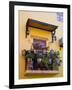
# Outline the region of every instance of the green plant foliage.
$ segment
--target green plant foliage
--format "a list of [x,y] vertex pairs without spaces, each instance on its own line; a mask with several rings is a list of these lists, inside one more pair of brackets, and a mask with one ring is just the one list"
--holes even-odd
[[33,60],[37,58],[37,59],[40,58],[42,59],[42,62],[44,66],[47,70],[58,70],[60,65],[61,65],[62,61],[61,59],[60,61],[60,55],[59,51],[49,50],[51,51],[49,51],[45,54],[44,54],[40,52],[41,53],[36,53],[35,55],[35,53],[30,51],[28,52],[27,52],[26,56],[27,60],[29,58],[33,59]]
[[49,57],[47,56],[43,56],[43,57],[42,61],[47,68],[48,68],[48,61]]
[[34,53],[29,52],[29,53],[26,54],[26,58],[30,58],[34,59]]

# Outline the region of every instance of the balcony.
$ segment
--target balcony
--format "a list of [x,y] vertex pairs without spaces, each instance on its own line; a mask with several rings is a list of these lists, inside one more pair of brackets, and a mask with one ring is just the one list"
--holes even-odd
[[39,48],[41,49],[28,50],[24,50],[24,52],[25,52],[23,56],[25,56],[25,60],[26,66],[25,65],[26,69],[26,74],[41,74],[39,73],[48,74],[55,74],[59,73],[59,68],[62,62],[62,60],[60,60],[60,56],[59,51],[56,51],[52,50],[48,51],[47,48]]

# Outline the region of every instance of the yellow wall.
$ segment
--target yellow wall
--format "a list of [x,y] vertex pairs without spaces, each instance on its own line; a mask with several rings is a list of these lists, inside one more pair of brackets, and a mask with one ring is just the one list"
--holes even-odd
[[[30,30],[30,34],[26,39],[25,37],[26,23],[28,18],[30,18],[44,22],[46,22],[50,24],[53,24],[58,26],[58,29],[56,31],[57,41],[53,42],[55,43],[50,43],[50,49],[53,48],[55,50],[59,50],[61,54],[60,54],[63,59],[62,54],[63,56],[63,50],[61,50],[60,51],[58,42],[59,38],[61,38],[63,34],[63,23],[62,22],[58,22],[56,17],[56,13],[52,13],[42,12],[35,12],[23,11],[19,11],[19,78],[22,79],[29,78],[33,78],[34,76],[34,78],[49,77],[58,77],[63,76],[63,65],[61,65],[59,69],[59,73],[57,74],[53,74],[39,75],[41,74],[36,75],[32,74],[30,75],[26,75],[25,70],[25,60],[23,56],[22,55],[22,50],[24,49],[29,50],[31,47],[33,41],[34,36],[38,37],[47,38],[49,39],[47,40],[46,44],[48,47],[48,42],[51,42],[51,33],[49,32],[34,28],[29,27],[31,28],[29,28]],[[33,37],[31,37],[32,35]]]
[[[31,38],[32,43],[33,42],[33,38],[43,39],[47,40],[46,41],[46,46],[48,46],[48,42],[50,41],[51,43],[51,32],[50,32],[43,30],[30,27],[29,30],[30,28],[30,36],[34,36]],[[37,37],[34,37],[35,36]],[[40,38],[38,38],[38,37],[39,37]]]

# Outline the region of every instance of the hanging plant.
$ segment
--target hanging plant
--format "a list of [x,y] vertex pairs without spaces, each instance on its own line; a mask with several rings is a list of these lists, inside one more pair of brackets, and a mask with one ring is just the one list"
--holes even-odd
[[58,70],[60,65],[61,65],[60,55],[59,51],[55,51],[57,52],[54,52],[53,63],[53,70]]
[[59,44],[60,48],[63,47],[63,38],[60,38],[59,40]]
[[33,59],[34,57],[34,53],[30,51],[27,51],[26,56],[27,60],[29,58]]

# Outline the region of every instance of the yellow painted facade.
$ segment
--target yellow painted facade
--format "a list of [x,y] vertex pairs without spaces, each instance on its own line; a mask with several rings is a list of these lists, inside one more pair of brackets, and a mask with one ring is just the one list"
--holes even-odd
[[[58,41],[63,35],[63,24],[62,22],[58,22],[57,19],[56,13],[52,12],[54,13],[48,12],[50,13],[46,12],[36,12],[30,11],[32,12],[28,11],[19,11],[19,79],[34,78],[39,78],[54,77],[62,77],[63,75],[63,66],[62,64],[59,68],[59,73],[57,74],[42,74],[44,75],[40,74],[32,74],[26,75],[25,70],[25,58],[26,57],[22,56],[22,51],[23,49],[30,50],[33,42],[33,39],[36,38],[45,39],[46,41],[46,47],[49,46],[50,46],[50,49],[53,49],[58,51],[59,50],[62,61],[63,59],[63,47],[60,51],[59,43]],[[48,43],[51,42],[52,38],[51,40],[51,32],[50,32],[43,30],[38,29],[30,27],[29,26],[30,33],[28,37],[27,38],[25,37],[26,23],[28,18],[31,18],[39,21],[46,22],[50,24],[52,24],[58,26],[58,29],[56,29],[56,34],[57,40],[53,43]]]

